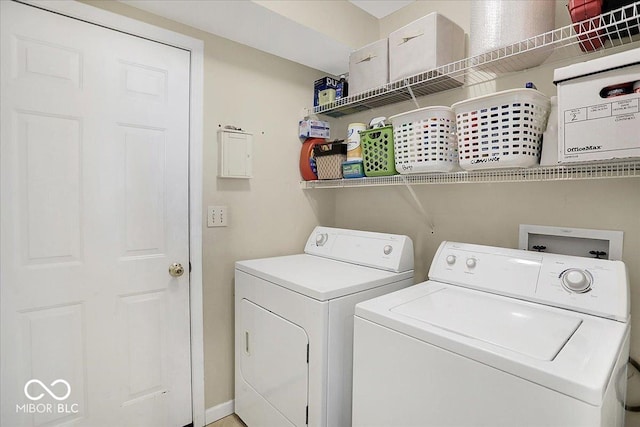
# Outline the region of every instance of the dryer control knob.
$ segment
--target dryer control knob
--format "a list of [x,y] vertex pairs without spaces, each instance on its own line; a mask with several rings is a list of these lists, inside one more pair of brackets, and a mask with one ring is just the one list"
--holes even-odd
[[582,293],[587,291],[591,288],[592,278],[588,271],[574,268],[563,271],[561,275],[561,280],[563,287],[571,292]]
[[456,260],[456,256],[454,255],[448,255],[446,258],[446,262],[448,265],[452,265],[455,264]]
[[468,258],[466,261],[466,266],[469,268],[474,268],[476,265],[477,264],[476,259],[472,258]]
[[322,246],[326,243],[328,239],[328,235],[325,233],[320,233],[316,235],[316,246]]
[[385,245],[383,249],[384,254],[387,255],[391,254],[393,250],[393,247],[390,245]]

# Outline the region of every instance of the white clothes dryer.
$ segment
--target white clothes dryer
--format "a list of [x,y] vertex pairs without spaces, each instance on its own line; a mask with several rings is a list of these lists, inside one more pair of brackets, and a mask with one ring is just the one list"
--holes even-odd
[[406,427],[485,426],[579,427],[623,426],[626,389],[626,365],[629,354],[629,298],[627,272],[622,262],[466,244],[443,242],[436,253],[426,282],[358,304],[356,308],[354,329],[353,427],[400,426]]
[[316,227],[308,239],[303,254],[236,262],[235,278],[235,412],[250,427],[279,427],[292,426],[347,427],[351,424],[352,351],[354,307],[356,303],[412,285],[414,256],[411,238],[405,236],[322,227]]

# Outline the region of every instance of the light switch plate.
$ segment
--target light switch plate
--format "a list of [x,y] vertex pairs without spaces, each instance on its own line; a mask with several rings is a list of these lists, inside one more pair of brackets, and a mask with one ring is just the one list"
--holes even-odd
[[226,227],[228,224],[228,215],[227,206],[208,206],[207,213],[207,227]]

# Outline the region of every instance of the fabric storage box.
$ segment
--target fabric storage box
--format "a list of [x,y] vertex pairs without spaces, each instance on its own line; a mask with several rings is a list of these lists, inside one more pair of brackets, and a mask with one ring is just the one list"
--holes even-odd
[[545,129],[550,106],[550,99],[536,89],[525,89],[508,90],[455,103],[452,107],[456,115],[459,157],[460,166],[466,170],[501,168],[518,168],[529,167],[539,164],[541,149],[541,138]]
[[317,172],[319,180],[330,179],[340,179],[343,177],[342,170],[342,165],[346,158],[347,147],[346,144],[338,143],[331,144],[323,144],[314,147],[314,156],[316,163]]
[[432,172],[450,172],[458,169],[458,153],[455,114],[451,108],[443,106],[422,108],[390,117],[393,128],[393,136],[395,163],[396,170],[401,174]]
[[[465,54],[465,41],[464,30],[452,21],[440,14],[433,12],[389,34],[389,78],[391,82],[445,65],[462,59]],[[462,76],[456,78],[460,83],[464,81]]]
[[557,86],[558,102],[558,162],[563,163],[618,159],[640,157],[640,93],[634,92],[633,86],[640,81],[640,48],[556,69],[554,73],[554,82]]
[[360,142],[362,149],[364,172],[367,177],[384,176],[393,175],[397,173],[395,167],[393,140],[393,126],[386,126],[384,127],[376,128],[360,132]]
[[353,95],[371,89],[385,85],[389,80],[388,45],[388,39],[385,38],[365,46],[351,53],[349,57],[349,77],[350,93]]

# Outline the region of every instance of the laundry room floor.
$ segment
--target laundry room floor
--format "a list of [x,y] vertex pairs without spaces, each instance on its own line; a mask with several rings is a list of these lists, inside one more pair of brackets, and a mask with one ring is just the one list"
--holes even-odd
[[207,425],[206,427],[246,427],[246,425],[241,421],[237,415],[233,414],[228,416],[217,421]]

